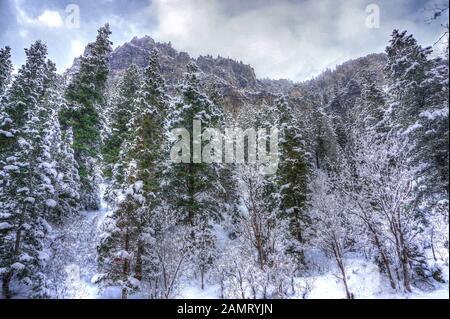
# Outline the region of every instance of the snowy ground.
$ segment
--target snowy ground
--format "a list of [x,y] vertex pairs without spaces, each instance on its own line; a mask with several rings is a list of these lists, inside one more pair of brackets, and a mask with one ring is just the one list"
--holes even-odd
[[[75,275],[75,283],[73,287],[75,291],[74,298],[81,299],[95,299],[100,297],[97,285],[92,283],[92,277],[94,276],[96,267],[96,257],[86,259],[83,255],[87,252],[96,252],[96,247],[101,226],[105,217],[110,211],[110,209],[101,195],[101,200],[100,209],[95,211],[86,211],[82,212],[84,219],[84,223],[79,227],[77,237],[79,238],[83,238],[76,247],[75,255],[79,257],[77,262],[70,265],[79,268],[80,272]],[[104,194],[106,186],[101,183],[100,188],[101,194]],[[87,260],[88,265],[85,264]],[[109,297],[115,297],[114,295]]]
[[[449,266],[442,261],[441,265],[444,270],[443,276],[447,283],[437,285],[428,291],[416,289],[410,294],[396,293],[391,290],[387,281],[379,272],[377,266],[361,258],[353,257],[346,260],[349,288],[356,298],[373,299],[416,298],[449,299]],[[341,280],[338,276],[338,270],[332,261],[327,259],[317,251],[309,258],[322,266],[314,275],[304,278],[298,278],[296,285],[310,288],[306,298],[317,299],[339,299],[345,297],[345,291]],[[107,206],[103,201],[100,210],[83,212],[86,221],[79,230],[79,238],[88,238],[76,247],[77,253],[80,257],[79,267],[83,267],[83,262],[86,262],[82,255],[87,251],[95,251],[95,247],[100,225],[109,211]],[[91,283],[95,263],[85,268],[92,269],[80,275],[80,282],[76,286],[75,298],[121,298],[119,289],[112,288],[100,293],[96,285]],[[184,281],[180,290],[179,298],[188,299],[203,299],[220,298],[220,289],[218,285],[208,285],[202,290],[198,282],[193,283]],[[218,246],[225,244],[226,236],[218,236]],[[225,234],[220,226],[216,226],[216,234]],[[89,258],[89,262],[95,262],[95,258]],[[298,299],[302,296],[293,296]]]
[[[353,258],[346,260],[347,276],[350,291],[355,295],[355,298],[366,299],[381,299],[414,298],[426,298],[449,299],[449,291],[448,284],[443,284],[430,291],[422,291],[418,289],[414,289],[413,293],[408,294],[404,294],[392,291],[386,279],[380,274],[377,266],[362,259]],[[341,280],[337,277],[338,271],[335,267],[329,271],[323,274],[309,278],[312,282],[312,289],[307,298],[316,299],[321,298],[336,299],[345,297],[345,291]],[[445,277],[448,281],[448,268],[447,266]]]
[[[449,299],[448,273],[448,265],[445,270],[444,277],[448,283],[437,285],[429,291],[423,291],[416,288],[412,293],[406,294],[392,291],[387,281],[379,272],[377,266],[361,259],[353,258],[347,260],[346,264],[348,273],[348,281],[351,292],[359,299]],[[298,278],[297,285],[302,286],[309,285],[311,289],[306,298],[311,299],[340,299],[345,298],[345,291],[341,279],[338,278],[338,271],[336,267],[330,267],[332,268],[323,273],[305,278]],[[198,284],[189,286],[186,282],[181,292],[181,298],[190,299],[211,299],[220,297],[220,288],[216,285],[207,285],[203,291]],[[302,296],[294,296],[298,299]]]

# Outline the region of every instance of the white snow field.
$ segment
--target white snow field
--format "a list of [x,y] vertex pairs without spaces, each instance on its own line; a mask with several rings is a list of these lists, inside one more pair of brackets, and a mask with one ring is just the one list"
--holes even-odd
[[[416,299],[420,298],[439,299],[449,299],[449,289],[448,282],[449,278],[448,251],[437,253],[438,262],[444,271],[443,276],[447,283],[434,285],[425,290],[414,288],[412,293],[395,292],[390,288],[387,280],[379,271],[376,265],[359,256],[354,256],[346,259],[347,278],[350,290],[356,298],[369,299]],[[94,252],[100,230],[101,223],[110,211],[106,203],[102,201],[100,210],[83,212],[84,220],[83,227],[78,228],[77,237],[87,239],[74,246],[77,250],[74,255],[78,256],[78,262],[74,264],[80,268],[80,282],[74,285],[73,298],[89,299],[96,298],[120,298],[121,293],[119,288],[110,288],[102,292],[91,282],[96,270],[95,257],[87,258],[83,254]],[[307,277],[297,279],[295,285],[303,288],[308,287],[306,295],[294,294],[291,298],[330,299],[340,299],[345,298],[345,290],[339,275],[339,270],[332,260],[326,257],[319,251],[313,251],[308,254],[308,259],[315,269],[313,274]],[[211,299],[220,298],[220,287],[216,284],[207,283],[202,291],[199,280],[185,278],[182,283],[178,298],[185,299]],[[224,247],[228,239],[225,232],[221,226],[216,225],[215,232],[219,247]],[[143,298],[139,295],[133,295],[129,298]],[[104,191],[105,185],[100,188]],[[86,260],[91,264],[86,265]]]

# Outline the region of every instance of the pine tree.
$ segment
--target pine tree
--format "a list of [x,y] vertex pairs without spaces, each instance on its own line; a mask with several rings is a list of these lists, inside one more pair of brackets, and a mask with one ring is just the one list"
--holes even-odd
[[136,182],[133,186],[126,190],[125,198],[114,211],[112,215],[107,218],[103,224],[104,232],[100,237],[100,243],[97,248],[100,273],[96,275],[95,281],[102,288],[113,286],[119,286],[122,292],[122,299],[127,299],[130,294],[139,290],[140,286],[140,281],[136,272],[136,259],[138,252],[139,245],[137,243],[141,235],[142,211],[145,210],[144,203],[144,198],[142,195],[142,183]]
[[[217,194],[219,209],[222,213],[221,218],[226,218],[229,216],[235,216],[237,212],[237,208],[239,204],[239,194],[237,188],[238,179],[235,173],[236,167],[236,163],[229,163],[228,162],[215,164],[218,171],[218,180],[219,186]],[[225,131],[224,139],[224,143],[222,151],[226,153],[226,145],[232,145],[234,142],[234,135],[227,136],[226,134],[227,130],[234,131],[237,129],[237,125],[236,121],[229,112],[225,112],[223,123],[221,127],[222,131]],[[223,105],[222,101],[220,97],[213,98],[214,104]]]
[[11,80],[11,75],[13,67],[12,65],[11,58],[11,51],[10,47],[7,46],[3,48],[0,48],[0,102],[2,99],[2,97],[6,91],[6,89]]
[[354,111],[352,113],[351,120],[354,125],[353,129],[359,132],[355,134],[366,134],[370,131],[374,134],[384,134],[388,129],[385,117],[385,114],[387,105],[386,96],[371,74],[367,74],[364,78],[363,82],[361,85],[361,95],[359,99],[356,103]]
[[108,55],[111,51],[111,43],[109,39],[111,32],[108,24],[98,29],[98,34],[95,42],[89,44],[84,56],[81,59],[79,72],[73,78],[66,91],[66,97],[70,106],[62,111],[60,115],[63,128],[72,127],[74,136],[74,141],[73,145],[77,162],[79,167],[79,172],[81,184],[81,203],[87,209],[97,209],[99,205],[98,183],[97,176],[97,159],[99,158],[101,146],[101,115],[102,109],[106,102],[105,93],[108,71]]
[[7,176],[7,182],[1,195],[6,209],[2,213],[1,221],[4,226],[2,232],[0,241],[2,256],[0,257],[3,276],[3,292],[5,297],[11,297],[10,286],[11,279],[16,278],[23,284],[30,286],[32,296],[41,297],[46,295],[45,286],[45,276],[42,271],[46,261],[49,257],[44,250],[44,240],[47,234],[51,229],[46,220],[48,216],[48,210],[53,204],[50,200],[54,192],[52,181],[55,172],[51,164],[50,145],[50,136],[47,130],[48,110],[43,102],[54,71],[54,64],[45,61],[48,48],[38,40],[26,52],[27,58],[26,63],[19,71],[13,83],[8,95],[6,110],[11,116],[11,125],[14,136],[10,148],[6,149],[8,156],[2,170],[3,176]]
[[171,102],[169,98],[164,80],[161,76],[159,62],[159,55],[157,50],[152,50],[148,66],[144,72],[144,77],[128,127],[128,136],[123,146],[123,152],[126,161],[135,160],[137,165],[137,179],[143,181],[144,190],[147,194],[159,192],[162,175],[164,156],[168,156],[168,144],[166,140],[167,118],[171,111]]
[[[171,130],[184,129],[189,133],[189,142],[182,135],[182,140],[172,141],[179,136],[170,136],[172,144],[171,155],[179,155],[180,142],[184,153],[188,149],[189,154],[187,154],[188,162],[171,162],[166,171],[167,184],[165,185],[167,201],[172,204],[173,209],[177,212],[179,223],[187,226],[189,230],[188,249],[193,249],[191,255],[195,266],[199,269],[202,283],[205,275],[213,259],[210,253],[215,244],[210,228],[210,222],[220,217],[218,197],[221,187],[219,181],[220,165],[214,162],[209,163],[203,154],[198,158],[193,147],[201,149],[207,144],[203,137],[200,142],[196,140],[194,128],[194,121],[200,121],[203,131],[197,133],[209,138],[209,143],[213,143],[213,139],[219,136],[210,136],[204,128],[219,128],[222,123],[223,113],[221,108],[217,105],[204,93],[204,89],[200,83],[198,67],[191,62],[187,67],[186,78],[180,89],[181,97],[175,104],[175,108],[169,120]],[[219,151],[213,148],[215,154]]]
[[[120,149],[128,133],[128,127],[133,114],[138,91],[139,91],[141,82],[140,77],[140,72],[136,65],[132,64],[125,72],[117,87],[115,94],[112,100],[112,106],[110,110],[111,114],[110,119],[111,133],[106,140],[103,146],[103,159],[106,165],[106,176],[111,177],[112,173],[112,167],[119,162]],[[116,175],[117,180],[121,178]],[[120,168],[115,169],[120,170]]]
[[434,194],[439,193],[448,196],[448,100],[447,96],[448,88],[448,65],[439,58],[430,58],[432,51],[430,47],[422,48],[412,36],[394,29],[390,43],[386,50],[388,61],[385,71],[388,80],[389,114],[390,119],[397,130],[409,136],[411,141],[415,144],[414,158],[417,166],[421,168],[420,176],[422,177],[424,189],[423,195],[428,198]]
[[[56,215],[60,220],[60,217],[68,217],[76,213],[80,207],[79,203],[80,197],[79,191],[80,187],[80,180],[78,170],[78,165],[74,157],[73,142],[73,133],[70,127],[64,132],[60,132],[61,136],[58,138],[56,132],[54,137],[60,140],[60,147],[57,154],[55,154],[56,167],[58,175],[56,183],[57,205],[55,208]],[[55,126],[57,132],[59,123],[55,121]],[[56,113],[54,118],[57,118]]]
[[[0,49],[0,151],[0,167],[6,165],[5,161],[7,157],[7,147],[12,143],[14,134],[11,130],[12,128],[11,124],[12,120],[8,112],[5,111],[6,105],[6,90],[11,78],[12,67],[10,50],[9,46],[4,48]],[[4,190],[4,187],[7,183],[7,172],[0,172],[0,198]],[[0,200],[0,212],[4,204]]]
[[314,167],[318,169],[330,169],[337,156],[337,151],[338,147],[337,136],[334,130],[329,116],[324,112],[322,108],[313,109],[311,119],[314,123],[312,145],[314,160]]
[[[289,220],[291,234],[299,244],[303,244],[304,240],[302,233],[304,229],[308,224],[308,220],[305,212],[308,188],[308,179],[310,168],[305,153],[304,136],[305,124],[301,122],[300,118],[294,117],[294,113],[285,97],[281,97],[276,101],[277,109],[279,113],[279,146],[280,152],[279,167],[277,171],[277,182],[280,194],[280,201],[281,217]],[[292,247],[293,251],[296,251],[302,255],[301,249]]]
[[49,203],[53,200],[53,207],[50,208],[52,222],[63,223],[64,219],[77,212],[78,207],[80,183],[78,173],[78,166],[74,158],[72,144],[73,134],[70,126],[64,132],[61,127],[58,115],[62,109],[66,108],[66,102],[62,93],[63,91],[60,85],[60,76],[55,73],[56,69],[55,66],[49,63],[48,77],[49,85],[43,100],[43,104],[46,111],[45,117],[46,119],[45,129],[47,133],[49,142],[49,150],[51,161],[51,165],[49,169],[53,170],[51,177],[54,187],[53,198],[49,199]]
[[[202,128],[213,127],[221,122],[222,114],[222,110],[209,99],[203,92],[199,80],[198,67],[192,63],[187,66],[186,78],[181,88],[181,98],[176,104],[176,108],[170,120],[170,129],[182,128],[186,129],[192,137],[184,146],[190,150],[189,159],[189,163],[171,163],[169,170],[169,181],[168,185],[174,201],[174,207],[180,214],[180,220],[183,220],[186,224],[194,225],[194,220],[201,215],[205,218],[211,218],[216,214],[214,202],[214,196],[215,186],[214,182],[217,178],[217,169],[213,164],[202,162],[201,158],[195,160],[193,148],[194,146],[193,139],[193,120],[201,121]],[[194,147],[202,147],[205,144],[201,144]]]
[[[126,129],[119,138],[124,139],[120,144],[120,150],[112,179],[120,199],[118,208],[114,212],[112,218],[116,221],[114,231],[107,232],[109,240],[104,240],[99,246],[100,260],[111,260],[111,254],[115,254],[116,245],[126,243],[119,248],[127,252],[129,257],[124,263],[123,271],[118,278],[115,274],[116,270],[112,268],[108,269],[107,263],[102,263],[102,268],[107,270],[101,278],[109,278],[106,282],[102,279],[104,285],[116,285],[123,281],[123,276],[129,276],[132,271],[134,280],[140,282],[143,277],[143,260],[149,257],[147,251],[146,239],[148,235],[148,228],[151,223],[159,204],[161,177],[165,144],[164,138],[166,117],[168,112],[169,102],[165,92],[165,85],[160,73],[157,52],[153,50],[149,64],[144,73],[144,78],[139,91],[133,90],[131,95],[128,91],[120,90],[125,95],[119,98],[133,103],[132,108],[119,113],[116,121],[117,125],[123,125],[120,129]],[[123,289],[123,298],[126,298],[129,292],[137,290],[137,286],[132,289],[128,283]],[[131,68],[128,80],[136,79],[136,69]],[[130,190],[139,193],[138,197],[130,195]],[[136,94],[136,98],[129,97]]]

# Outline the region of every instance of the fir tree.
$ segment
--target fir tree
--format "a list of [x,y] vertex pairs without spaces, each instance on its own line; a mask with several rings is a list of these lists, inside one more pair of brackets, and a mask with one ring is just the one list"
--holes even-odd
[[[290,227],[293,238],[300,244],[304,243],[303,232],[304,228],[308,226],[308,220],[305,212],[308,186],[308,179],[310,167],[305,154],[304,136],[305,124],[301,122],[299,118],[295,116],[286,98],[282,97],[276,101],[277,109],[279,113],[279,125],[280,129],[279,138],[279,146],[280,152],[279,167],[277,173],[277,179],[280,195],[280,201],[281,217],[289,220]],[[292,249],[296,250],[301,253],[300,249],[292,247]]]
[[20,70],[9,92],[6,110],[11,116],[11,130],[14,134],[13,143],[7,150],[8,154],[5,164],[2,168],[3,175],[8,179],[2,194],[2,200],[6,209],[2,214],[2,224],[9,226],[3,229],[0,244],[2,248],[1,265],[3,269],[3,292],[5,297],[11,297],[10,284],[12,278],[17,278],[22,283],[31,287],[32,296],[41,297],[46,295],[45,286],[45,277],[42,271],[49,256],[44,252],[44,240],[51,227],[46,222],[48,209],[54,204],[50,200],[54,192],[52,181],[55,172],[51,164],[50,145],[50,136],[47,130],[48,110],[45,106],[44,97],[52,79],[53,64],[45,61],[47,49],[43,43],[38,41],[26,50],[27,59],[26,63]]
[[[153,51],[150,59],[149,66],[145,69],[142,85],[137,93],[135,89],[132,93],[138,96],[131,99],[128,89],[120,99],[126,99],[133,104],[131,109],[119,113],[116,123],[121,124],[127,128],[119,138],[123,139],[117,161],[114,169],[113,182],[117,190],[116,195],[123,199],[119,200],[119,205],[112,217],[115,222],[114,231],[107,230],[109,240],[103,240],[99,246],[100,260],[111,260],[111,254],[115,254],[114,246],[124,242],[121,238],[125,236],[125,246],[121,245],[121,249],[129,254],[122,270],[121,277],[114,276],[115,268],[108,268],[107,263],[101,263],[105,273],[101,278],[108,278],[108,281],[102,280],[107,285],[116,285],[124,282],[123,276],[130,276],[130,272],[133,271],[134,280],[140,282],[143,277],[143,260],[149,257],[147,251],[146,240],[148,228],[155,216],[154,212],[161,202],[157,199],[160,195],[161,173],[163,166],[165,123],[169,105],[168,97],[166,96],[164,82],[159,72],[158,57],[157,52]],[[138,287],[131,289],[129,283],[123,289],[123,298]],[[136,79],[136,71],[133,67],[129,72],[129,80]],[[139,197],[130,195],[130,190],[139,193]]]
[[358,131],[361,134],[365,134],[370,131],[374,134],[384,134],[388,129],[388,125],[385,121],[385,114],[387,105],[386,96],[385,94],[370,74],[364,76],[364,80],[361,86],[361,95],[355,106],[355,109],[351,118],[355,124],[353,129]]
[[[199,159],[194,159],[193,146],[194,148],[193,137],[186,146],[190,151],[188,163],[172,163],[169,168],[169,186],[174,202],[174,207],[180,214],[180,219],[189,224],[194,225],[194,221],[200,214],[205,218],[210,218],[216,214],[214,202],[214,191],[215,187],[214,182],[217,178],[217,171],[213,164],[206,163]],[[176,104],[176,108],[170,120],[170,129],[184,128],[193,136],[193,120],[201,121],[202,128],[209,127],[213,127],[219,123],[222,117],[222,110],[216,105],[202,92],[202,88],[199,82],[199,75],[197,66],[192,63],[187,66],[186,78],[181,88],[181,99]],[[197,145],[194,147],[201,147],[204,145]]]
[[45,129],[48,135],[49,143],[49,150],[51,161],[50,168],[54,171],[51,176],[52,182],[55,188],[53,194],[53,207],[50,208],[52,221],[59,223],[63,223],[65,218],[76,213],[78,208],[80,182],[78,174],[78,166],[74,158],[73,146],[73,134],[70,126],[64,132],[61,127],[58,115],[60,111],[66,107],[66,102],[63,96],[60,84],[60,76],[55,73],[56,67],[49,61],[48,74],[48,79],[49,85],[43,100],[43,104],[46,111],[44,115],[46,120]]
[[[57,179],[57,187],[56,191],[57,195],[57,206],[55,209],[57,216],[67,217],[72,214],[76,213],[80,207],[79,203],[80,197],[79,191],[80,187],[80,180],[78,170],[78,165],[74,157],[73,142],[73,133],[71,128],[69,127],[66,131],[62,132],[60,138],[61,142],[59,152],[55,156],[57,170],[58,174]],[[54,127],[58,128],[58,122],[56,122]]]
[[414,159],[417,165],[422,171],[419,175],[423,178],[424,192],[425,197],[438,193],[448,194],[448,100],[447,96],[448,88],[448,64],[439,58],[430,58],[431,48],[422,48],[413,37],[407,33],[394,30],[390,44],[386,49],[388,61],[385,71],[388,80],[389,108],[389,117],[396,129],[402,133],[408,135],[415,146]]
[[[110,110],[111,114],[110,118],[111,134],[106,140],[103,147],[103,158],[106,165],[106,173],[105,175],[110,177],[112,174],[112,167],[119,162],[120,149],[126,137],[129,132],[128,129],[130,121],[134,112],[133,109],[136,103],[137,94],[140,88],[141,81],[140,78],[140,72],[136,65],[131,65],[126,71],[119,83],[115,93],[112,99],[112,106]],[[116,178],[120,179],[117,175]]]
[[2,97],[6,91],[6,87],[7,89],[9,82],[10,84],[12,70],[13,68],[11,60],[11,51],[10,47],[7,46],[3,48],[0,48],[0,102],[2,98]]
[[[202,284],[206,272],[211,265],[212,257],[209,250],[214,246],[214,241],[210,231],[210,221],[219,216],[219,207],[217,195],[221,187],[218,181],[219,177],[219,166],[214,163],[203,161],[205,154],[202,154],[201,158],[196,158],[194,147],[203,148],[205,141],[195,141],[194,121],[200,121],[202,128],[214,128],[221,124],[223,114],[222,109],[213,102],[205,93],[200,83],[198,67],[191,62],[187,67],[187,72],[185,80],[181,87],[181,98],[176,104],[170,120],[170,129],[185,128],[193,138],[188,141],[182,140],[170,145],[176,149],[181,142],[184,148],[188,148],[188,162],[170,163],[166,174],[168,181],[165,187],[167,191],[167,199],[178,214],[178,221],[187,226],[190,232],[188,246],[194,250],[191,255],[194,260],[194,264],[199,268]],[[199,133],[206,137],[205,131]],[[210,136],[210,141],[217,137]],[[170,154],[173,155],[173,148]]]
[[167,119],[171,109],[171,104],[164,81],[162,77],[158,60],[158,52],[153,50],[150,57],[148,66],[144,72],[144,78],[135,103],[135,107],[130,121],[128,127],[128,136],[123,146],[123,154],[126,161],[135,160],[137,164],[137,179],[143,182],[144,191],[148,193],[159,193],[162,174],[164,157],[168,154],[168,144],[166,140]]
[[79,167],[79,172],[81,184],[81,202],[84,207],[88,209],[97,209],[99,206],[99,201],[97,173],[97,160],[100,154],[101,142],[101,111],[106,102],[105,97],[105,90],[107,82],[108,70],[108,55],[111,51],[111,43],[109,39],[111,32],[107,24],[98,30],[97,38],[95,42],[89,44],[84,56],[81,59],[79,72],[73,78],[66,91],[66,97],[71,106],[62,111],[60,115],[63,128],[72,127],[74,136],[74,141],[73,145],[77,162]]
[[140,281],[136,272],[136,259],[138,252],[138,247],[137,243],[141,235],[142,214],[144,199],[142,192],[142,183],[136,182],[133,186],[126,190],[125,197],[111,216],[106,219],[103,225],[104,232],[100,237],[100,243],[97,248],[98,252],[98,261],[100,273],[96,275],[95,281],[102,288],[113,286],[119,286],[122,292],[122,299],[127,299],[130,294],[139,290],[140,286]]

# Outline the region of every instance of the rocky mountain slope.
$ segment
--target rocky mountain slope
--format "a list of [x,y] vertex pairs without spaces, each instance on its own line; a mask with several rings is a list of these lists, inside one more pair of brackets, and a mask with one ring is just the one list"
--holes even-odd
[[[313,93],[318,96],[322,107],[328,106],[339,113],[345,103],[349,100],[353,101],[360,93],[358,83],[361,79],[361,74],[371,72],[377,81],[384,81],[381,74],[386,58],[384,54],[371,54],[367,56],[346,62],[332,70],[327,70],[315,78],[298,84],[286,79],[258,79],[253,68],[247,64],[223,57],[201,56],[194,58],[185,52],[180,52],[173,48],[171,43],[159,43],[147,35],[141,38],[135,37],[130,41],[119,46],[110,54],[109,61],[110,74],[109,79],[110,84],[114,85],[129,66],[134,64],[143,69],[147,66],[148,61],[151,50],[157,48],[160,53],[160,62],[163,75],[169,85],[174,86],[182,79],[187,65],[191,61],[195,62],[203,73],[203,81],[206,87],[216,90],[223,96],[225,109],[236,114],[242,107],[255,106],[271,103],[278,94],[282,93],[291,97],[294,104],[298,104],[301,97]],[[70,75],[78,69],[79,59],[78,57],[71,68],[67,70],[66,74]]]

